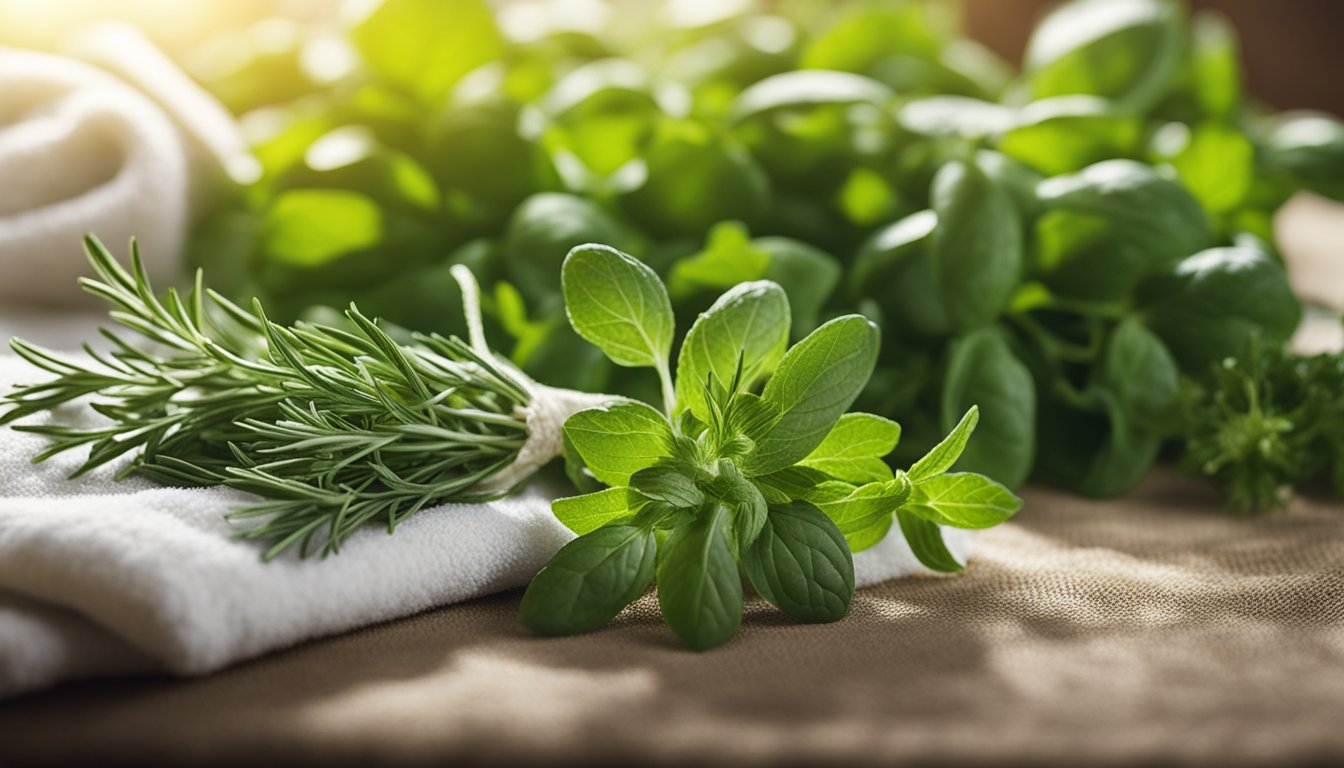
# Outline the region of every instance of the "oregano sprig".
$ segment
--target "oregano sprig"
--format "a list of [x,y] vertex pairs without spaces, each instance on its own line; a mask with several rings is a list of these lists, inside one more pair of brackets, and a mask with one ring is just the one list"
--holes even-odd
[[562,271],[566,307],[575,330],[620,365],[654,368],[663,382],[664,409],[631,400],[583,410],[570,417],[564,428],[574,463],[606,489],[553,502],[555,516],[578,535],[535,577],[523,598],[519,621],[542,634],[573,634],[600,628],[656,583],[660,609],[668,625],[691,649],[704,650],[729,641],[739,628],[743,607],[742,573],[764,599],[799,621],[832,622],[846,615],[855,588],[852,554],[881,542],[896,522],[922,564],[940,572],[963,568],[945,547],[939,525],[982,529],[1009,519],[1021,501],[1000,484],[978,474],[951,471],[976,426],[978,410],[974,405],[947,438],[907,470],[894,470],[883,460],[901,437],[898,424],[872,414],[846,413],[873,371],[878,348],[878,327],[857,314],[835,318],[788,348],[790,306],[782,288],[766,280],[734,286],[697,319],[681,344],[674,383],[668,379],[674,322],[665,288],[655,273],[632,257],[606,246],[586,245],[571,250]]

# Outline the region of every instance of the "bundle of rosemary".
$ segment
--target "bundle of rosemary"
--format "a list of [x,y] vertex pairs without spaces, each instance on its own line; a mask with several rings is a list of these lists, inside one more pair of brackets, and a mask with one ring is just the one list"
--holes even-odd
[[131,271],[124,269],[95,237],[84,242],[97,278],[81,278],[82,288],[112,304],[111,318],[140,339],[160,344],[162,352],[146,352],[110,330],[100,330],[113,347],[104,354],[85,343],[86,361],[75,361],[15,338],[10,345],[23,359],[56,376],[45,382],[18,386],[0,400],[12,406],[0,416],[0,426],[85,398],[109,422],[96,428],[14,424],[14,429],[48,436],[53,444],[33,461],[88,445],[90,454],[75,476],[133,453],[117,476],[138,473],[169,485],[224,485],[255,493],[266,500],[233,512],[243,537],[267,541],[267,560],[296,544],[302,555],[336,553],[347,536],[365,523],[381,522],[391,529],[423,508],[448,501],[481,501],[501,496],[560,452],[562,422],[569,413],[611,398],[541,386],[495,359],[483,339],[475,280],[465,267],[453,272],[464,292],[471,342],[420,333],[404,346],[353,306],[346,312],[350,328],[302,322],[288,328],[268,320],[258,301],[250,312],[203,286],[201,273],[185,295],[170,287],[161,301],[154,293],[133,242]]

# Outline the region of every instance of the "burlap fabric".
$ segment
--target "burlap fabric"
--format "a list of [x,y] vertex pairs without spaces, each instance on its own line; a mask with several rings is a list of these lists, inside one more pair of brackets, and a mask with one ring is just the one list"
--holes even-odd
[[720,650],[695,655],[680,648],[646,598],[606,630],[573,639],[534,638],[515,623],[516,592],[457,606],[278,654],[202,680],[109,682],[69,687],[0,706],[0,753],[15,760],[239,763],[246,760],[447,764],[454,760],[703,762],[867,764],[871,762],[1239,765],[1344,759],[1344,507],[1300,499],[1284,514],[1256,520],[1229,517],[1204,485],[1160,470],[1123,501],[1094,502],[1033,488],[1018,521],[982,535],[974,565],[965,576],[911,578],[859,591],[849,617],[836,625],[798,626],[753,600],[739,638]]

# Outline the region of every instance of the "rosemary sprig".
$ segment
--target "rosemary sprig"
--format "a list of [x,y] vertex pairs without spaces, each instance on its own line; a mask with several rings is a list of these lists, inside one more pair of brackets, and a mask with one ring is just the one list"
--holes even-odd
[[56,425],[15,425],[15,429],[49,437],[52,444],[33,461],[88,445],[89,456],[72,477],[136,451],[117,478],[136,473],[173,485],[225,485],[260,495],[267,500],[235,511],[230,518],[251,522],[238,535],[269,542],[266,560],[297,544],[302,557],[317,548],[329,555],[358,527],[377,520],[391,529],[424,507],[448,501],[478,501],[500,495],[477,486],[513,462],[529,435],[523,410],[530,398],[527,388],[494,362],[489,352],[452,337],[415,335],[413,345],[401,346],[353,305],[346,313],[350,330],[309,323],[286,327],[269,321],[258,301],[250,313],[214,291],[203,290],[201,274],[185,296],[171,287],[161,301],[153,291],[133,242],[131,271],[124,269],[95,237],[87,237],[84,244],[98,279],[81,278],[81,287],[113,305],[110,316],[132,334],[168,348],[162,355],[143,351],[109,330],[101,330],[114,349],[104,354],[85,344],[86,362],[75,362],[15,338],[10,346],[28,362],[55,375],[52,380],[18,387],[2,399],[13,407],[0,415],[0,425],[91,396],[91,407],[111,423],[87,429]]

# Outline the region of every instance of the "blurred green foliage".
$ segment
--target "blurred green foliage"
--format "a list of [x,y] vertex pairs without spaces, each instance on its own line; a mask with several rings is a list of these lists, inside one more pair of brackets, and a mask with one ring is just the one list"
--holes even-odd
[[1041,21],[1019,71],[960,34],[953,6],[932,0],[577,4],[523,1],[492,10],[483,0],[383,0],[339,31],[315,30],[207,82],[240,116],[266,172],[202,227],[195,256],[230,293],[260,295],[281,319],[354,300],[393,323],[419,329],[461,333],[448,267],[468,262],[486,286],[491,342],[546,383],[654,396],[649,372],[615,368],[572,332],[563,315],[559,266],[571,246],[600,241],[637,256],[663,274],[684,326],[735,283],[768,277],[789,291],[796,338],[843,311],[860,311],[883,324],[883,352],[862,406],[905,424],[900,450],[917,457],[973,403],[982,406],[981,436],[958,465],[1016,486],[1032,472],[1086,494],[1111,495],[1135,483],[1172,433],[1177,381],[1258,339],[1282,346],[1300,316],[1274,246],[1273,213],[1298,188],[1344,199],[1344,125],[1320,114],[1264,115],[1242,92],[1235,30],[1216,13],[1193,15],[1175,0],[1075,0]]

